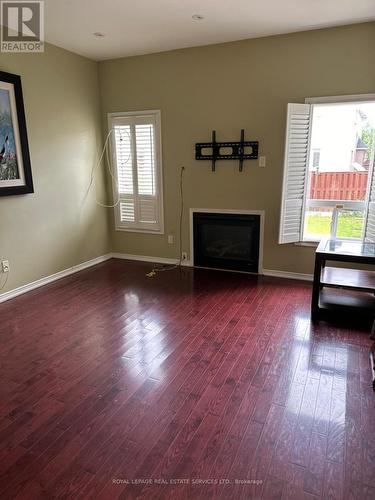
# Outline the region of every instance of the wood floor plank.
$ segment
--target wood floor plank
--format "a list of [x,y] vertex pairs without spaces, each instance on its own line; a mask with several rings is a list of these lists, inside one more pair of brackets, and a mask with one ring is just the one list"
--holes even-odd
[[310,324],[311,285],[303,282],[204,270],[177,269],[146,278],[150,264],[111,260],[0,305],[0,499],[113,499],[118,498],[169,499],[311,499],[375,498],[375,402],[368,362],[368,331],[359,325],[357,330],[326,323]]

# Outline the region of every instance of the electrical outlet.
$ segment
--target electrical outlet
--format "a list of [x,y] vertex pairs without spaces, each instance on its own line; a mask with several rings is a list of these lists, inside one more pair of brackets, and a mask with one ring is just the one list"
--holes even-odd
[[168,234],[168,244],[173,244],[174,242],[174,237],[171,233],[169,236]]
[[266,156],[259,156],[259,167],[263,168],[266,167]]
[[2,266],[2,272],[4,273],[8,273],[10,270],[10,265],[8,260],[4,260],[1,262]]
[[182,261],[187,261],[187,252],[182,252],[181,257],[182,257]]

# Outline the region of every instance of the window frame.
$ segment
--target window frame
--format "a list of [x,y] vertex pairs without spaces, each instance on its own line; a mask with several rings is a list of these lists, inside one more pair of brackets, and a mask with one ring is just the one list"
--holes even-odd
[[[109,140],[111,168],[116,178],[118,174],[115,151],[114,135],[112,131],[113,127],[113,120],[117,118],[141,118],[145,116],[153,116],[155,121],[155,147],[156,169],[155,175],[157,188],[157,195],[160,221],[157,228],[148,227],[144,227],[142,222],[137,221],[130,224],[121,222],[120,215],[120,204],[114,207],[115,227],[115,231],[121,231],[137,233],[156,234],[163,235],[165,230],[164,227],[164,208],[163,185],[162,147],[161,130],[161,110],[154,109],[152,110],[132,111],[107,113],[108,131],[111,136]],[[116,200],[120,197],[115,183],[112,180],[112,185],[113,199]]]
[[[314,105],[334,104],[339,105],[343,105],[361,103],[371,103],[375,104],[375,94],[371,93],[372,94],[359,94],[334,96],[312,97],[305,98],[305,104],[309,104],[312,106],[311,113],[311,128],[312,130],[313,118],[313,111]],[[364,214],[365,227],[368,215],[370,196],[371,181],[374,174],[374,163],[370,166],[366,191],[366,199],[363,201],[341,200],[343,205],[354,210],[363,210]],[[294,244],[298,245],[320,244],[321,239],[304,239],[304,234],[307,196],[309,189],[309,169],[310,157],[309,159],[307,169],[307,183],[306,181],[302,213],[302,219],[300,231],[300,241]],[[309,206],[319,206],[336,207],[338,200],[309,200]],[[311,134],[310,132],[309,145],[309,151],[311,146]],[[364,233],[362,239],[364,239],[365,235]]]

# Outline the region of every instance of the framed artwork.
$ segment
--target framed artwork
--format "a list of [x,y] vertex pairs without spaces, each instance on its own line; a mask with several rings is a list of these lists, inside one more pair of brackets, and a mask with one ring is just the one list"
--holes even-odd
[[25,194],[34,192],[33,185],[29,151],[21,82],[20,76],[0,71],[0,196],[4,196]]

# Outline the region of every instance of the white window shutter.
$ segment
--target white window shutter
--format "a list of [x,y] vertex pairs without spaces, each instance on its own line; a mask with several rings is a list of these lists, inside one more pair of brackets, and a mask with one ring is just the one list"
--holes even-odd
[[117,172],[118,190],[120,194],[133,195],[133,164],[131,144],[131,127],[128,125],[120,125],[114,127]]
[[140,224],[158,224],[158,199],[156,190],[157,180],[155,150],[155,128],[153,123],[135,124],[135,133],[137,157],[137,174],[138,196],[138,216]]
[[119,201],[120,213],[120,219],[121,223],[134,223],[135,219],[135,211],[134,200],[135,199],[131,198],[126,199],[125,197],[122,197],[120,203]]
[[138,196],[139,222],[143,224],[157,224],[158,220],[157,205],[157,201],[155,197]]
[[301,228],[303,221],[304,200],[305,200],[308,172],[309,153],[311,129],[311,105],[290,103],[287,110],[287,118],[283,182],[279,238],[279,243],[289,243],[301,241]]
[[115,195],[120,201],[115,208],[116,228],[121,229],[140,231],[163,232],[162,178],[161,163],[160,130],[160,111],[152,112],[128,113],[121,113],[114,116],[109,115],[109,124],[113,131],[112,139],[114,167],[116,184]]
[[119,200],[119,208],[118,215],[120,224],[130,224],[135,222],[135,207],[133,175],[132,133],[131,126],[129,125],[119,124],[114,126],[114,134],[115,156],[117,179],[117,187]]
[[154,136],[154,125],[150,122],[145,124],[136,124],[135,128],[137,159],[138,191],[138,195],[147,195],[154,196],[156,187],[155,170]]
[[371,175],[369,187],[368,203],[367,210],[367,214],[365,222],[365,226],[364,237],[365,241],[371,242],[375,242],[375,165],[373,165]]

